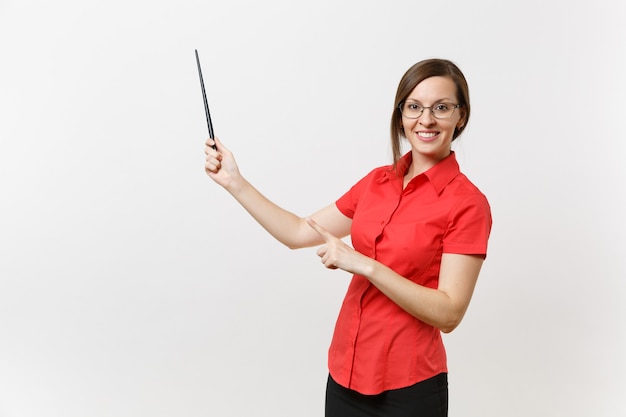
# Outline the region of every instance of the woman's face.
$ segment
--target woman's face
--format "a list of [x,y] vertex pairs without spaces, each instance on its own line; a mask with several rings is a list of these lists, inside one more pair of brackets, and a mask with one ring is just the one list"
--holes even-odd
[[458,107],[449,118],[434,118],[431,108],[445,103],[454,105],[458,104],[456,85],[450,77],[434,76],[421,81],[408,96],[404,103],[414,103],[425,108],[419,118],[413,119],[402,116],[402,124],[405,136],[411,145],[415,157],[421,156],[431,161],[437,162],[450,154],[451,146],[455,129],[462,126],[464,122],[463,109]]

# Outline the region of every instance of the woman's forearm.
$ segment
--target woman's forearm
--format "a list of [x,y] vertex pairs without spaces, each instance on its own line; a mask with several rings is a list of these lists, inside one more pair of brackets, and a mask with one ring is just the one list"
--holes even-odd
[[418,319],[445,332],[449,332],[457,325],[460,320],[454,312],[450,298],[440,290],[422,286],[411,281],[399,275],[387,267],[377,262],[377,265],[373,266],[371,275],[367,278],[384,294],[400,307],[407,312]]
[[384,265],[374,260],[369,264],[367,277],[378,289],[403,309],[418,319],[447,333],[455,329],[461,321],[468,307],[483,262],[483,258],[467,255],[444,254],[440,275],[438,288],[429,288],[418,284],[403,277]]
[[[207,139],[205,149],[206,158],[205,165],[205,171],[209,177],[229,192],[255,220],[275,238],[288,247],[293,249],[317,245],[322,243],[324,239],[307,224],[306,220],[278,206],[263,195],[244,178],[239,171],[233,155],[217,137],[213,139]],[[310,216],[324,226],[338,237],[343,237],[349,235],[352,220],[339,211],[335,204],[330,204]],[[217,145],[215,150],[213,145]]]
[[257,222],[275,238],[280,242],[290,248],[293,249],[320,244],[321,240],[311,232],[304,219],[280,207],[267,198],[262,194],[244,178],[240,177],[237,181],[234,181],[225,188]]

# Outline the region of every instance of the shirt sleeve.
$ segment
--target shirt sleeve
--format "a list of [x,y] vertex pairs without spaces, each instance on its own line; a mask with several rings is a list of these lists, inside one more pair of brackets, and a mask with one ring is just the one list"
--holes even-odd
[[353,218],[357,208],[360,197],[374,176],[377,170],[373,170],[354,185],[342,196],[338,199],[335,203],[340,212],[349,218]]
[[443,252],[448,253],[474,255],[480,255],[486,258],[488,241],[492,224],[491,210],[488,202],[485,196],[480,193],[476,193],[464,198],[451,212],[448,227],[443,236]]

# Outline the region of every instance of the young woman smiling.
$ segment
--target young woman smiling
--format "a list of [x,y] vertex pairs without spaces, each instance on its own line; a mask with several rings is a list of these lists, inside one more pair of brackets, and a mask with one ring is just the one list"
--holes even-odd
[[[334,202],[306,218],[300,217],[281,208],[266,198],[241,175],[232,154],[218,138],[206,140],[206,174],[223,187],[275,238],[292,249],[320,245],[317,254],[325,267],[350,272],[352,278],[338,317],[328,356],[329,373],[326,398],[326,417],[377,416],[447,417],[448,400],[446,355],[440,332],[450,332],[459,325],[467,309],[486,254],[491,225],[490,207],[485,197],[460,170],[450,144],[464,131],[470,116],[469,90],[465,78],[457,66],[448,60],[432,59],[418,62],[403,75],[397,90],[391,122],[392,164],[374,169]],[[407,140],[411,150],[401,156],[401,144]],[[351,234],[352,247],[340,239]]]

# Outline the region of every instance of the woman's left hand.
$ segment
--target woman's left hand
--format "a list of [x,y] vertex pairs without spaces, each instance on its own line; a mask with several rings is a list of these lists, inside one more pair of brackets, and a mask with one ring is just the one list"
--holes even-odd
[[326,268],[333,269],[341,269],[347,272],[367,276],[370,272],[372,268],[372,259],[361,254],[330,233],[312,219],[307,218],[307,222],[324,240],[325,244],[320,247],[316,252],[319,257]]

